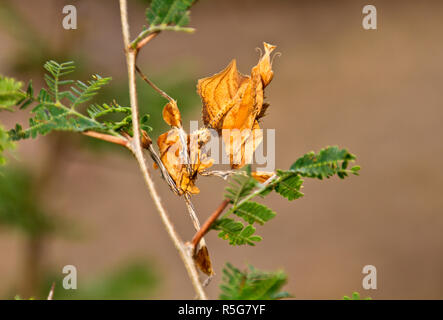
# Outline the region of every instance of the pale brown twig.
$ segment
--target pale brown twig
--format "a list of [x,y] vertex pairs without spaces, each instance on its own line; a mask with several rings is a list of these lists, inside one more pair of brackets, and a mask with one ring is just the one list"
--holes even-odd
[[96,138],[105,141],[120,145],[128,148],[129,146],[129,141],[126,139],[119,137],[107,134],[97,132],[93,131],[85,131],[81,134],[88,136]]
[[[144,46],[154,38],[161,32],[159,31],[150,34],[144,38],[139,42],[137,44],[135,49],[137,52],[138,53],[140,49]],[[131,45],[130,47],[132,48]]]
[[172,102],[175,100],[172,98],[166,93],[157,86],[149,79],[145,76],[137,65],[135,67],[136,70],[139,74],[142,79],[146,82],[156,91],[162,96],[169,101]]
[[135,67],[136,52],[130,49],[130,40],[127,7],[127,0],[120,0],[120,10],[123,38],[125,49],[126,61],[128,72],[129,90],[131,107],[133,131],[134,136],[131,142],[130,147],[139,165],[142,174],[151,196],[163,223],[169,235],[180,255],[196,292],[200,299],[208,299],[200,281],[196,267],[192,257],[192,253],[191,248],[183,243],[175,229],[175,228],[166,211],[160,198],[147,166],[145,160],[140,140],[140,135],[138,119],[138,104],[136,88]]

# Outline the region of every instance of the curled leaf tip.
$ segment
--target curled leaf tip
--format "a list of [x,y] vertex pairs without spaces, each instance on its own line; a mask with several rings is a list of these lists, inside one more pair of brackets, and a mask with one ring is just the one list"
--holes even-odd
[[264,42],[263,43],[265,51],[264,55],[261,58],[257,66],[263,83],[263,87],[266,87],[271,81],[273,77],[272,64],[271,58],[270,56],[276,47],[277,46]]

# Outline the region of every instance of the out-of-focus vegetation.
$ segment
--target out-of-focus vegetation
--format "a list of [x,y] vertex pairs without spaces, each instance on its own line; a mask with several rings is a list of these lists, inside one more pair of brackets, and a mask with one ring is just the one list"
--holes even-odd
[[6,130],[5,130],[1,124],[0,125],[0,166],[5,164],[6,163],[6,159],[5,155],[6,151],[10,150],[14,148],[14,143],[9,140],[9,137]]
[[46,210],[42,208],[37,192],[37,188],[33,184],[34,180],[30,172],[24,168],[16,168],[9,166],[0,169],[0,226],[7,227],[19,230],[27,237],[32,237],[45,236],[55,232],[57,223],[54,217],[47,214]]
[[371,300],[373,299],[369,297],[363,298],[362,298],[358,292],[353,292],[352,296],[350,297],[345,295],[343,298],[343,300]]
[[55,283],[54,299],[138,299],[151,297],[160,284],[160,277],[153,266],[152,262],[138,259],[126,261],[112,269],[88,278],[79,280],[80,284],[76,290],[67,290],[62,287],[63,275],[60,271],[53,271],[42,269],[42,259],[44,244],[51,236],[61,236],[66,237],[66,233],[76,232],[76,225],[72,226],[65,223],[48,212],[41,203],[38,190],[35,186],[36,178],[25,168],[7,166],[0,169],[0,233],[9,230],[19,230],[26,241],[23,252],[26,264],[23,269],[24,273],[19,281],[5,298],[10,299],[19,293],[18,297],[25,299],[32,298],[43,299],[47,296],[52,283]]
[[53,282],[55,282],[54,299],[59,300],[70,299],[142,299],[153,298],[160,283],[160,277],[152,263],[142,259],[136,259],[132,261],[126,261],[110,270],[102,272],[96,275],[92,275],[86,279],[82,279],[76,290],[67,290],[62,287],[63,276],[58,272],[48,273],[43,284],[40,288],[40,296],[44,297],[49,291]]
[[[23,264],[20,268],[19,276],[4,298],[10,299],[17,295],[24,299],[34,298],[45,299],[53,282],[55,282],[54,299],[126,299],[149,298],[160,284],[160,276],[155,271],[151,262],[143,260],[123,261],[114,268],[82,280],[78,289],[69,291],[62,288],[62,275],[61,270],[57,272],[41,261],[45,253],[45,243],[52,237],[76,235],[67,239],[75,242],[79,235],[78,225],[75,220],[68,223],[63,219],[63,212],[52,213],[42,201],[45,193],[45,187],[58,177],[57,163],[53,163],[42,169],[44,172],[33,172],[22,164],[18,165],[14,159],[10,159],[9,164],[0,168],[0,233],[19,231],[24,241],[19,257],[23,257]],[[16,53],[8,57],[8,69],[1,72],[31,75],[36,74],[41,75],[43,71],[42,66],[50,57],[61,61],[76,60],[76,74],[81,79],[90,77],[88,58],[72,48],[81,41],[82,33],[69,33],[61,45],[54,45],[50,39],[42,36],[11,2],[4,2],[0,7],[0,25],[12,38],[16,45]],[[57,133],[48,140],[48,158],[55,162],[63,160],[61,154],[67,150],[74,153],[76,148],[91,150],[98,156],[104,152],[119,152],[120,148],[88,137],[68,136]],[[195,92],[195,84],[186,69],[179,66],[174,79],[154,75],[153,79],[160,84],[188,110],[197,106],[199,100]],[[149,109],[152,116],[150,120],[156,130],[161,130],[163,123],[160,115],[160,111],[156,113],[153,109],[161,110],[166,101],[145,84],[140,83],[141,89],[139,94],[141,113]],[[129,105],[126,81],[114,82],[101,93],[100,100],[110,102],[116,99]],[[9,139],[6,128],[0,122],[0,164],[5,165],[8,152],[16,145]],[[24,97],[9,97],[3,95],[0,87],[0,105],[4,106],[3,110],[18,111],[9,101],[16,102]],[[20,82],[9,83],[17,87],[17,92],[24,85]],[[58,141],[63,137],[66,147],[61,150]],[[82,227],[80,238],[86,236]],[[15,155],[20,160],[20,153]]]

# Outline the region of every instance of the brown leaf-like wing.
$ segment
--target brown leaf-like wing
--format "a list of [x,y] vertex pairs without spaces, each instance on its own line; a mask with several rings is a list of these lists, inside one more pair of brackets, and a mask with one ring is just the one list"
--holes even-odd
[[[159,148],[161,161],[174,181],[181,194],[185,193],[192,194],[198,194],[200,190],[194,185],[197,178],[197,174],[213,165],[213,159],[208,157],[198,148],[191,158],[192,163],[188,165],[192,168],[189,172],[187,165],[184,162],[180,155],[184,151],[179,131],[183,129],[178,128],[174,128],[159,136],[157,143]],[[189,156],[189,144],[186,149]]]
[[237,168],[241,167],[248,162],[252,155],[248,150],[252,149],[255,150],[261,141],[262,137],[252,130],[259,129],[257,120],[264,116],[265,111],[269,105],[264,103],[264,89],[271,81],[273,77],[272,64],[270,55],[276,47],[264,42],[265,53],[260,58],[258,64],[251,69],[251,76],[246,76],[242,75],[238,72],[235,59],[223,71],[210,77],[199,80],[197,87],[199,95],[201,96],[203,105],[203,120],[206,126],[212,128],[216,129],[220,132],[228,130],[239,130],[241,133],[241,138],[235,142],[228,131],[228,136],[223,135],[224,140],[227,153],[230,156],[232,168]]
[[236,101],[239,89],[243,81],[247,80],[248,78],[238,72],[235,58],[223,71],[210,77],[204,78],[199,80],[197,86],[197,91],[202,100],[203,106],[202,114],[203,116],[203,121],[206,126],[216,129],[219,129],[219,122]]

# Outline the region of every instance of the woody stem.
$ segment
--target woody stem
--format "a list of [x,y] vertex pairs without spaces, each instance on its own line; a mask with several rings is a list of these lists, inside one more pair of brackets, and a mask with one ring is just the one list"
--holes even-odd
[[146,163],[140,141],[140,135],[138,117],[138,104],[136,88],[135,71],[135,65],[136,51],[130,49],[130,40],[127,7],[127,0],[120,0],[120,10],[123,39],[124,43],[129,82],[129,88],[131,108],[132,117],[133,133],[134,138],[131,142],[130,147],[138,163],[145,182],[158,212],[168,234],[178,251],[187,271],[199,299],[207,300],[207,297],[199,278],[195,264],[192,258],[192,253],[189,247],[186,246],[180,238],[164,207],[151,176]]

